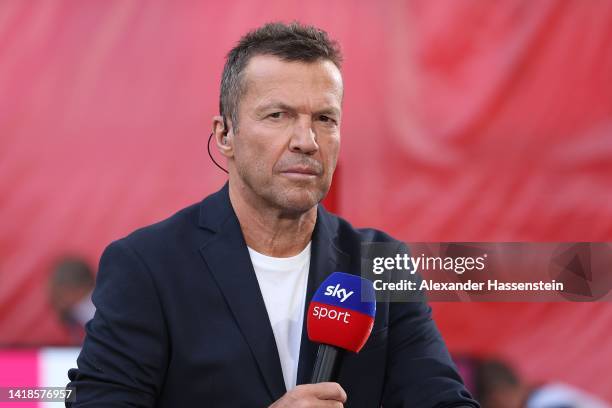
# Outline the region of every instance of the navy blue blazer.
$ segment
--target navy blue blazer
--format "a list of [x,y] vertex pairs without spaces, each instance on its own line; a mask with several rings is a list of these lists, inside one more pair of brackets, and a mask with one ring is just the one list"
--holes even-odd
[[[67,407],[267,407],[286,392],[274,336],[239,223],[231,205],[227,183],[220,191],[158,223],[139,230],[109,245],[101,258],[93,300],[97,310],[94,317],[86,326],[86,338],[75,369],[69,371],[70,387],[76,387],[77,401]],[[430,309],[425,303],[379,303],[372,335],[360,354],[346,353],[339,375],[339,382],[349,395],[346,407],[479,407],[464,387],[431,316]],[[360,274],[360,243],[365,242],[397,242],[384,233],[371,229],[355,229],[346,221],[329,213],[319,205],[313,236],[306,302],[311,299],[316,289],[331,272],[338,271]],[[310,342],[303,330],[298,371],[298,383],[309,382],[318,346]]]

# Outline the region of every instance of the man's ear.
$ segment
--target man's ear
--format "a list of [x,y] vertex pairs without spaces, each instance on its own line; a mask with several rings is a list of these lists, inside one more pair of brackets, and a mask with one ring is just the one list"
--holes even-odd
[[[228,158],[233,156],[233,142],[232,144],[233,131],[225,127],[228,121],[224,121],[223,116],[218,115],[213,117],[213,126],[212,130],[214,138],[218,151],[224,156]],[[227,126],[231,128],[230,124]]]

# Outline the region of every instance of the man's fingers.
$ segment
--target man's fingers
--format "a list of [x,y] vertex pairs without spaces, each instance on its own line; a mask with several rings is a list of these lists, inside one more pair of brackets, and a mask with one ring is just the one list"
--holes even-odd
[[317,408],[344,408],[344,406],[342,402],[331,400],[320,400],[317,405]]
[[300,407],[333,408],[342,408],[347,399],[347,394],[338,383],[329,382],[324,383],[299,385],[285,394],[283,397],[270,406],[270,408],[291,408]]
[[347,395],[343,388],[337,383],[333,382],[325,382],[311,385],[316,386],[316,389],[314,389],[315,395],[320,399],[325,400],[329,400],[338,401],[342,403],[345,403],[347,399]]

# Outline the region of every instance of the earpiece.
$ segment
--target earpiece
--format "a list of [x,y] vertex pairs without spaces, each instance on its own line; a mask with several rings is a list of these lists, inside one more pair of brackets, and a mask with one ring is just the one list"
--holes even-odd
[[223,145],[227,145],[228,143],[228,138],[227,133],[228,135],[228,131],[227,120],[226,122],[225,116],[223,116],[224,134],[224,135],[222,139],[222,143]]
[[[210,158],[215,165],[224,172],[227,173],[229,172],[217,162],[213,156],[210,149],[210,142],[213,137],[215,133],[213,128],[213,131],[208,138],[207,147],[207,151]],[[224,116],[222,117],[223,121],[224,129],[223,133],[222,142],[223,146],[228,144],[228,135],[227,137],[228,129],[227,124]]]

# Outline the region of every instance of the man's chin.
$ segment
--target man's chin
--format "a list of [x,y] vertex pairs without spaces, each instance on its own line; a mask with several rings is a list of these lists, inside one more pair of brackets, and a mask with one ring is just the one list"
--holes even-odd
[[280,207],[288,213],[299,214],[304,213],[310,210],[320,202],[324,196],[320,191],[288,191],[284,196],[280,203]]

